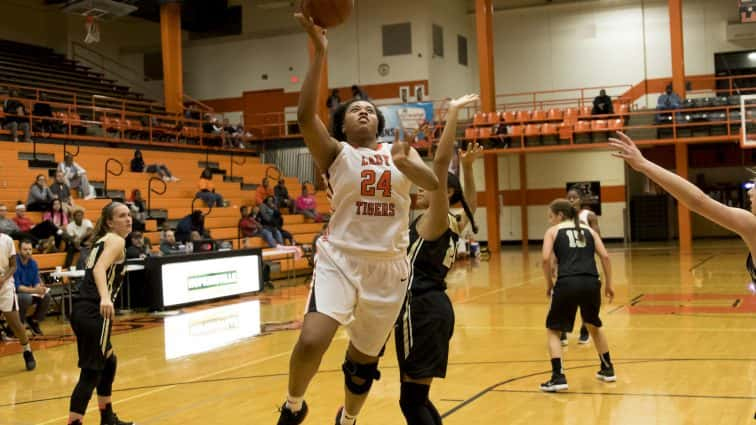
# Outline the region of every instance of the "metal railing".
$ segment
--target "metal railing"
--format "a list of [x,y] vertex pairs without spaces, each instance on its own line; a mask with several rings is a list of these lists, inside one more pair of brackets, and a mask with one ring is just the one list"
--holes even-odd
[[[159,195],[163,195],[167,190],[167,184],[161,178],[155,177],[150,177],[148,184],[148,189],[147,212],[147,217],[152,219],[151,208],[151,201],[152,193]],[[153,182],[159,182],[162,186],[162,190],[158,190],[153,187]]]
[[[108,158],[105,163],[105,171],[103,189],[105,197],[109,197],[108,192],[108,178],[109,174],[116,176],[122,175],[124,168],[122,163],[118,159],[114,158]],[[109,166],[111,162],[115,163],[120,168],[116,171],[111,170]]]

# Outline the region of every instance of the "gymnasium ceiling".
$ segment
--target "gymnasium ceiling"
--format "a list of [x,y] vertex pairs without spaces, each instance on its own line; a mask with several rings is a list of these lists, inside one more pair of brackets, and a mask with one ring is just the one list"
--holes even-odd
[[[523,8],[550,5],[573,3],[578,3],[592,1],[596,0],[493,0],[492,2],[495,10],[503,10]],[[476,0],[466,0],[468,4],[468,9],[472,12],[475,8]]]

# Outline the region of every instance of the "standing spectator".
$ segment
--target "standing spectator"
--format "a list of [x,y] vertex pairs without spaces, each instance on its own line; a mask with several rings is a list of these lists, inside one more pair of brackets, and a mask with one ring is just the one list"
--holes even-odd
[[331,93],[331,94],[327,100],[326,105],[332,115],[339,106],[341,103],[341,98],[340,98],[338,89],[333,89]]
[[[32,258],[33,244],[28,240],[24,240],[19,244],[20,256],[16,258],[16,269],[14,274],[15,288],[18,299],[19,306],[18,310],[21,322],[25,321],[34,334],[41,336],[43,333],[39,325],[45,318],[49,309],[51,298],[49,294],[49,290],[41,281],[37,262]],[[32,304],[36,304],[36,310],[33,317],[27,319],[26,312]]]
[[269,179],[266,177],[262,179],[261,185],[258,185],[256,189],[256,201],[258,205],[263,203],[267,197],[271,196],[275,196],[275,190],[270,185]]
[[53,112],[49,103],[47,103],[47,95],[43,91],[40,95],[40,101],[35,103],[33,107],[32,114],[33,118],[41,118],[40,122],[34,127],[36,128],[49,133],[55,131],[59,132],[60,124],[53,119]]
[[46,176],[42,174],[38,174],[34,183],[32,184],[29,189],[26,205],[27,211],[45,211],[49,209],[51,203],[55,196],[48,186]]
[[164,182],[177,181],[180,179],[175,178],[165,164],[155,164],[145,165],[145,164],[141,150],[135,149],[134,156],[131,161],[130,168],[131,172],[145,172],[157,174]]
[[56,198],[60,200],[62,204],[63,210],[67,213],[69,213],[70,209],[73,205],[71,200],[70,191],[63,172],[58,169],[55,176],[55,182],[50,186],[50,190]]
[[681,100],[679,96],[674,92],[671,84],[666,87],[665,94],[662,94],[658,99],[657,105],[657,109],[660,110],[679,109],[681,106]]
[[171,255],[183,253],[179,246],[176,240],[174,231],[169,229],[164,232],[164,236],[161,240],[160,247],[160,251],[162,255]]
[[612,100],[606,93],[605,89],[601,89],[599,95],[594,99],[593,104],[592,115],[601,115],[612,114],[614,113]]
[[32,370],[36,367],[36,363],[30,347],[29,341],[18,313],[18,307],[14,281],[14,277],[16,266],[16,255],[15,246],[12,239],[8,236],[4,234],[0,234],[0,310],[10,326],[12,331],[18,339],[23,348],[23,355],[27,370]]
[[67,268],[72,264],[75,254],[79,252],[83,255],[88,251],[87,247],[91,244],[91,239],[94,229],[92,222],[88,219],[84,218],[84,209],[80,207],[74,207],[72,215],[73,221],[69,222],[66,228],[68,235],[71,239],[66,248],[66,257],[64,267]]
[[282,177],[278,182],[274,189],[274,194],[278,208],[286,208],[293,209],[293,201],[290,197],[287,189],[285,185],[285,181]]
[[305,184],[302,185],[301,195],[297,198],[296,203],[296,212],[300,214],[304,215],[308,218],[312,219],[316,222],[322,222],[325,218],[321,215],[317,213],[316,208],[316,201],[313,195],[309,193],[308,186]]
[[3,109],[6,115],[4,124],[4,128],[11,131],[11,136],[14,142],[18,142],[18,130],[21,129],[24,133],[24,140],[27,142],[31,142],[31,131],[24,104],[15,99],[18,98],[18,93],[16,90],[12,90],[10,94],[10,98],[5,101],[3,105]]
[[73,160],[73,156],[69,153],[66,153],[64,157],[64,161],[59,164],[58,171],[62,172],[69,189],[79,189],[85,200],[94,199],[96,195],[90,186],[85,169]]
[[212,172],[210,168],[205,168],[201,174],[199,182],[199,190],[196,194],[196,197],[204,201],[207,206],[211,207],[218,206],[222,206],[224,202],[222,195],[216,193],[212,179]]
[[366,93],[362,88],[357,85],[353,85],[351,88],[353,97],[353,99],[358,100],[364,100],[366,101],[370,100],[370,99]]

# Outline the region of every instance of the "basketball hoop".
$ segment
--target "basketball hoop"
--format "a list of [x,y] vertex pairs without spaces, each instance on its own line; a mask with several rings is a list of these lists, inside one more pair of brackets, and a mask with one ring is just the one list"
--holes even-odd
[[100,41],[100,35],[99,26],[94,16],[88,15],[86,18],[85,24],[86,34],[84,41],[87,45],[88,44],[96,43]]

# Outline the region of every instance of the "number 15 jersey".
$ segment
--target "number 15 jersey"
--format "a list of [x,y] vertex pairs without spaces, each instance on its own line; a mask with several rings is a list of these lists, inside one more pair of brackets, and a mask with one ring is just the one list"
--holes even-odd
[[409,241],[408,235],[411,181],[394,165],[389,144],[379,144],[376,149],[357,147],[342,142],[342,148],[324,176],[327,186],[327,193],[333,211],[324,240],[338,248],[353,252],[357,255],[387,258],[405,256]]

